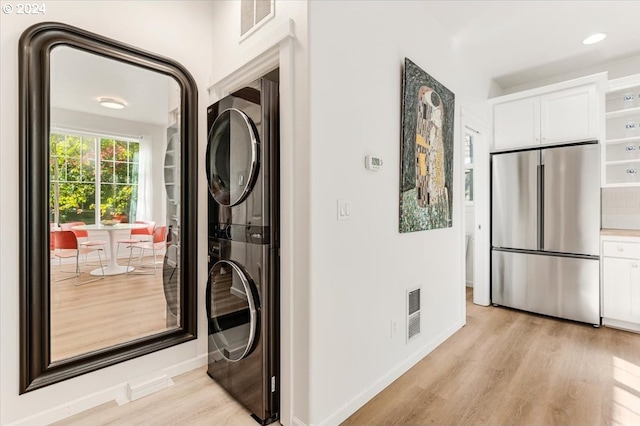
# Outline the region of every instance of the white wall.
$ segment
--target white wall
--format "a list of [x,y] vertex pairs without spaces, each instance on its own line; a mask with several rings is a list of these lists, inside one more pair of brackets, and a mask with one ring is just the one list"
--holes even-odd
[[502,92],[496,90],[495,95],[500,96],[561,82],[587,76],[598,73],[604,72],[608,72],[608,79],[614,79],[640,73],[640,55],[637,55],[587,68],[585,68],[572,72],[561,74],[544,80],[531,82],[525,84],[507,88],[503,88]]
[[[123,384],[132,378],[162,370],[172,374],[203,360],[206,353],[206,320],[203,308],[198,311],[198,339],[193,341],[18,396],[18,329],[18,296],[20,284],[18,273],[18,229],[20,225],[18,206],[18,38],[25,28],[39,21],[57,21],[77,26],[174,59],[186,67],[194,77],[199,87],[199,140],[206,141],[206,124],[207,86],[210,72],[211,32],[211,2],[167,1],[158,2],[136,1],[57,1],[46,3],[46,13],[42,15],[14,15],[0,14],[0,55],[2,59],[2,72],[0,78],[0,142],[2,178],[0,182],[0,216],[2,220],[0,255],[0,374],[0,423],[5,424],[26,419],[28,423],[39,424],[48,423],[65,414],[71,414],[81,406],[88,407],[100,400],[119,395]],[[202,219],[206,210],[206,190],[203,164],[204,144],[199,147],[199,212]],[[199,273],[199,300],[203,300],[206,280],[206,241],[200,239],[198,264],[205,265]],[[206,234],[206,220],[201,220],[199,224],[200,235]]]
[[[462,158],[458,120],[455,126],[453,228],[403,234],[398,234],[399,169],[402,67],[406,56],[455,93],[457,121],[461,105],[482,119],[487,117],[486,96],[490,89],[490,79],[478,73],[473,63],[458,53],[453,42],[443,36],[446,32],[429,12],[429,2],[374,1],[309,2],[311,170],[311,254],[309,410],[306,424],[323,425],[338,424],[464,324],[464,246]],[[422,286],[422,335],[408,345],[405,340],[405,291],[418,285]],[[336,199],[352,202],[352,220],[337,222],[336,216]],[[384,162],[383,170],[376,173],[364,170],[364,157],[369,154],[380,156]],[[391,324],[395,320],[398,332],[391,338]]]

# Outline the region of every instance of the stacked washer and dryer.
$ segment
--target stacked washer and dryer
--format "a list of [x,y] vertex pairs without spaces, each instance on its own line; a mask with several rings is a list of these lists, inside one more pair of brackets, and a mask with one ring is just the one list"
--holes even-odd
[[206,307],[208,319],[208,374],[249,410],[255,420],[264,425],[278,420],[279,400],[279,180],[278,84],[263,77],[208,107],[207,177],[209,188],[208,218],[209,274],[206,295]]

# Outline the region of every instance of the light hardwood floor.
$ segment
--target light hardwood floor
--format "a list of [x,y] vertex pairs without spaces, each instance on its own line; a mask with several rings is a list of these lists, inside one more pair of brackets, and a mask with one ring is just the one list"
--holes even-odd
[[[591,326],[524,313],[503,308],[482,307],[471,304],[467,296],[467,325],[421,361],[347,420],[344,425],[565,425],[640,425],[640,335],[607,328],[595,329]],[[119,407],[114,403],[106,404],[62,421],[58,425],[140,425],[256,425],[247,412],[227,396],[206,374],[204,368],[174,378],[175,385],[160,392]]]
[[344,425],[609,425],[640,425],[640,335],[608,328],[595,329],[591,326],[501,308],[476,306],[470,302],[467,294],[467,325],[421,361],[347,420]]

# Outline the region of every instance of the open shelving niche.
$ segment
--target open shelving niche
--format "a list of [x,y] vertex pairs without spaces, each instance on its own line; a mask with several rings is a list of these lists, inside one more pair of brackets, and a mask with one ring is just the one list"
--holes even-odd
[[606,137],[603,155],[603,186],[607,187],[622,186],[640,186],[640,74],[630,76],[610,81],[606,95]]
[[166,211],[167,225],[173,233],[172,238],[173,241],[179,241],[180,207],[180,149],[179,128],[177,124],[167,128],[167,144],[164,161],[164,182],[167,198]]

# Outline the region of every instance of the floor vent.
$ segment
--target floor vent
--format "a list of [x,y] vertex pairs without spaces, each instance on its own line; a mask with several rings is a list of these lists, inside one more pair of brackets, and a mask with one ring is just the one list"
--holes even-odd
[[411,341],[415,337],[420,334],[420,328],[421,324],[420,317],[420,287],[412,290],[407,291],[407,342]]
[[157,372],[135,378],[129,381],[126,388],[128,401],[133,401],[161,390],[173,385],[174,383],[171,378],[162,372]]

